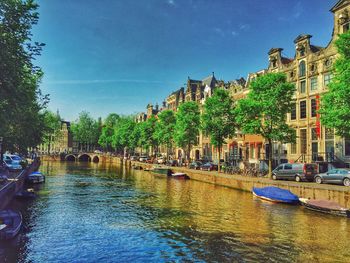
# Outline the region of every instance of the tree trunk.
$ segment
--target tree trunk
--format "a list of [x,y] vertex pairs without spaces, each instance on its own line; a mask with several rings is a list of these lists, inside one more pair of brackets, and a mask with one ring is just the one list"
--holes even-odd
[[270,139],[268,140],[269,144],[269,150],[268,154],[269,156],[268,155],[269,160],[268,158],[269,174],[269,178],[272,179],[272,140]]
[[221,147],[219,146],[217,147],[218,153],[218,171],[220,174],[221,170],[220,162],[221,158]]

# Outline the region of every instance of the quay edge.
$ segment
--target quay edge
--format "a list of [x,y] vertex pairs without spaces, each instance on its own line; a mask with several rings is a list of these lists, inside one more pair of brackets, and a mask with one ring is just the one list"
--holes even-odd
[[[332,201],[339,203],[342,206],[350,209],[350,187],[340,186],[341,185],[320,184],[304,182],[282,181],[277,181],[266,178],[249,177],[238,175],[230,175],[222,173],[195,170],[182,167],[170,167],[175,172],[182,172],[187,174],[190,178],[190,179],[203,182],[228,187],[234,189],[251,192],[254,187],[259,187],[274,186],[289,190],[300,197],[314,199],[320,199]],[[132,164],[138,165],[144,168],[151,168],[153,164],[149,164],[138,162],[132,162]]]
[[5,208],[12,200],[17,193],[23,190],[24,183],[27,176],[38,169],[40,165],[40,161],[41,160],[37,159],[25,169],[23,170],[15,177],[16,181],[7,182],[5,185],[1,186],[0,191],[0,210]]

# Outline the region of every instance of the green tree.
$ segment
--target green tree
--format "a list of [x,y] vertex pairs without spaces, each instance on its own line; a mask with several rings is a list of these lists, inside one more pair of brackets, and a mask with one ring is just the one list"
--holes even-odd
[[112,144],[114,132],[114,130],[120,118],[120,117],[118,114],[112,113],[108,115],[104,122],[98,142],[105,150],[110,151],[112,148]]
[[200,112],[199,107],[196,102],[189,101],[191,102],[186,102],[180,105],[176,114],[176,124],[174,134],[174,139],[176,144],[184,150],[186,154],[186,158],[189,163],[190,159],[190,154],[192,147],[198,143],[199,130],[200,126]]
[[169,151],[172,147],[174,140],[174,131],[176,122],[176,118],[174,112],[171,110],[165,110],[158,114],[158,124],[156,127],[155,136],[158,142],[165,145],[167,149],[167,161],[169,156]]
[[157,118],[156,117],[152,115],[151,117],[146,120],[142,126],[141,134],[142,142],[143,140],[145,142],[145,146],[148,151],[151,146],[151,149],[152,155],[156,153],[157,152],[157,148],[159,143],[156,134],[156,129],[158,122]]
[[225,139],[233,135],[235,131],[235,121],[234,102],[227,91],[223,89],[216,89],[212,97],[206,99],[204,106],[204,111],[202,115],[202,128],[204,132],[210,136],[211,144],[217,148],[218,154],[219,163],[218,167],[220,173],[220,165],[221,153],[222,147],[225,142]]
[[350,136],[350,101],[348,97],[350,93],[350,30],[346,34],[341,34],[335,44],[340,55],[334,65],[334,77],[328,86],[329,90],[326,94],[323,95],[321,102],[321,107],[320,111],[322,124],[330,128],[335,128],[336,135],[349,138]]
[[127,147],[128,149],[132,148],[132,139],[131,135],[133,132],[136,124],[135,123],[132,117],[123,117],[119,119],[118,123],[115,128],[113,139],[113,146],[120,150],[120,151],[124,151],[124,148]]
[[56,139],[59,135],[60,137],[61,125],[61,118],[58,113],[54,113],[46,109],[43,113],[44,118],[45,128],[43,139],[43,143],[47,145],[48,145],[48,153],[50,154],[51,149],[51,145],[54,140],[55,137]]
[[44,119],[44,115],[41,111],[45,108],[48,102],[48,96],[43,96],[40,91],[39,84],[43,74],[40,68],[34,65],[33,61],[41,52],[43,44],[36,42],[33,43],[31,30],[33,25],[37,24],[39,16],[37,10],[38,6],[33,0],[9,0],[7,1],[0,1],[0,124],[0,136],[4,138],[3,148],[7,150],[14,150],[24,152],[29,147],[33,147],[40,144],[45,126]]
[[92,150],[91,146],[95,146],[97,144],[98,138],[98,122],[94,120],[88,112],[84,111],[79,114],[79,116],[78,120],[71,125],[71,130],[73,135],[73,139],[80,144],[80,147],[79,147],[81,151],[85,150],[87,151]]
[[268,160],[269,158],[269,175],[271,178],[272,164],[272,141],[278,141],[284,143],[290,143],[295,142],[296,136],[295,130],[287,125],[286,122],[287,113],[290,113],[295,103],[293,96],[295,92],[295,86],[292,84],[287,82],[285,74],[281,73],[270,73],[259,77],[250,84],[250,91],[245,99],[239,100],[235,112],[237,124],[239,125],[243,133],[248,134],[257,134],[262,136],[268,141],[269,145]]

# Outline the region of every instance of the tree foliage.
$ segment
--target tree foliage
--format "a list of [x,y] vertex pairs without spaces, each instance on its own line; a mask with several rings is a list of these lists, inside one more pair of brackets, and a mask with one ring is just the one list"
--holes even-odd
[[71,128],[73,139],[81,145],[80,149],[83,150],[89,150],[90,147],[96,145],[98,140],[99,135],[98,132],[99,128],[98,123],[97,121],[93,119],[89,113],[85,111],[84,111],[79,114],[79,118],[76,122],[72,123]]
[[[220,156],[222,147],[225,142],[225,139],[233,135],[235,131],[235,121],[234,102],[227,90],[221,89],[216,89],[212,97],[207,98],[204,105],[204,111],[202,115],[202,128],[204,132],[210,136],[210,140],[213,146],[217,147],[219,159],[220,163]],[[219,167],[220,170],[220,164]]]
[[118,120],[118,122],[115,127],[112,144],[114,148],[120,151],[123,151],[125,147],[126,147],[130,148],[131,144],[131,135],[133,132],[136,124],[135,123],[132,117],[123,117]]
[[113,137],[115,128],[120,118],[120,117],[118,114],[112,113],[108,115],[104,122],[104,124],[101,131],[101,135],[99,137],[98,143],[104,148],[108,151],[110,151],[112,148]]
[[176,114],[176,123],[174,131],[174,139],[177,146],[183,148],[186,153],[187,159],[189,160],[190,152],[193,146],[197,144],[197,139],[199,135],[200,121],[200,112],[198,104],[194,102],[190,101],[191,102],[186,102],[180,105]]
[[281,73],[270,73],[259,77],[251,84],[249,93],[246,98],[238,101],[238,105],[235,111],[237,123],[244,134],[255,134],[263,136],[269,143],[269,170],[271,175],[272,142],[277,141],[285,143],[295,142],[296,137],[295,130],[287,125],[286,122],[287,113],[290,113],[295,103],[293,96],[295,92],[295,86],[292,84],[287,82],[285,74]]
[[350,30],[347,33],[340,35],[338,40],[335,43],[340,56],[336,61],[334,65],[334,77],[328,87],[329,91],[322,97],[320,113],[321,113],[321,121],[324,126],[331,128],[335,128],[336,134],[345,137],[350,137],[350,101],[348,97],[350,93]]
[[43,74],[40,68],[34,65],[33,61],[41,52],[43,44],[32,41],[32,37],[31,30],[33,25],[37,24],[39,15],[37,11],[38,5],[32,0],[10,0],[6,1],[0,1],[0,124],[0,136],[4,138],[4,148],[10,150],[24,151],[29,147],[34,147],[40,143],[45,129],[44,114],[40,111],[45,107],[48,102],[48,96],[42,96],[38,86]]
[[165,145],[167,149],[167,158],[168,160],[169,150],[172,146],[174,141],[174,131],[176,122],[176,118],[174,112],[171,110],[165,110],[158,114],[158,124],[155,131],[155,136],[158,142]]
[[53,141],[55,137],[56,139],[59,135],[60,137],[61,127],[61,118],[59,114],[57,112],[56,114],[48,110],[43,111],[44,124],[45,130],[44,129],[43,138],[43,143],[47,145],[48,145],[48,152],[50,153],[51,148],[51,144]]

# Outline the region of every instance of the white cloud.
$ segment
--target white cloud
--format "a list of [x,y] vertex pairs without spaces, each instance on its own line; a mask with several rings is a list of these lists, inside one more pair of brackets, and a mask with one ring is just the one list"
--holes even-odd
[[172,6],[175,6],[176,4],[174,0],[167,0],[167,3]]
[[238,37],[238,32],[234,31],[231,32],[232,36],[236,37],[237,35]]

